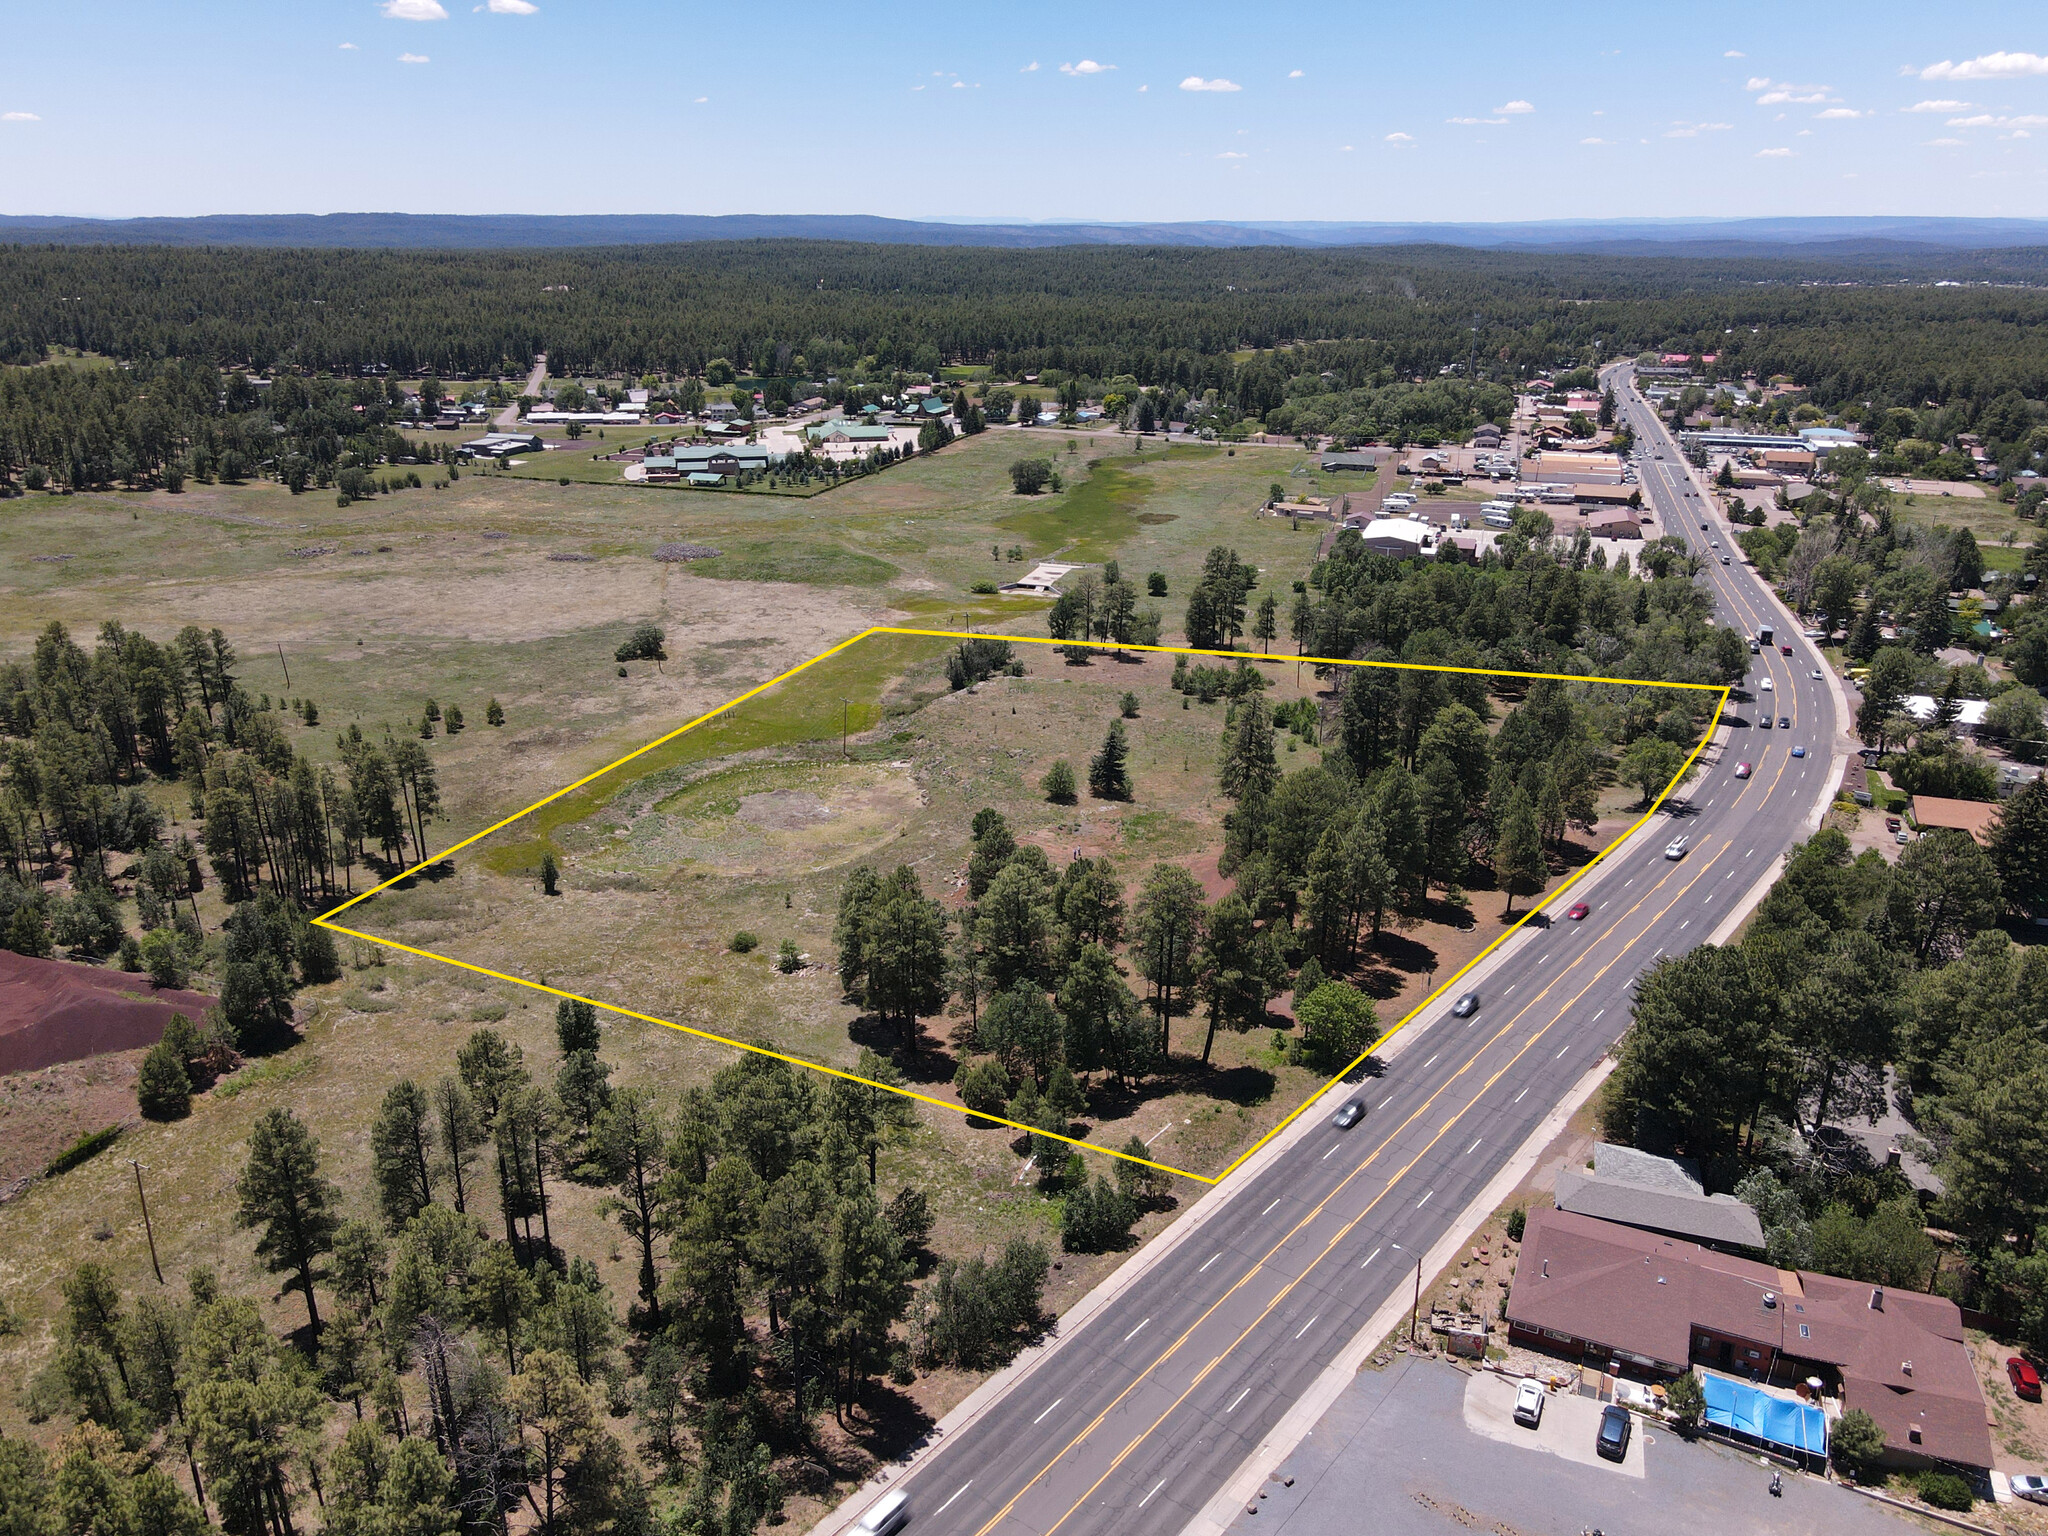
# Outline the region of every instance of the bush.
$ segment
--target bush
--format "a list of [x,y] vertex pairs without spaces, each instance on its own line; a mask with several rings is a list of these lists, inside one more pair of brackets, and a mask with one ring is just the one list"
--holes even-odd
[[1970,1485],[1962,1477],[1952,1473],[1933,1470],[1927,1470],[1920,1473],[1917,1480],[1920,1497],[1924,1502],[1938,1509],[1962,1512],[1970,1510],[1975,1501]]
[[992,1057],[975,1063],[963,1062],[956,1072],[955,1085],[963,1103],[970,1111],[990,1117],[1004,1114],[1014,1086],[1001,1062]]
[[1167,578],[1164,573],[1155,571],[1148,574],[1147,581],[1148,596],[1164,598],[1169,595]]
[[1347,982],[1324,982],[1305,998],[1296,997],[1296,1016],[1300,1031],[1294,1047],[1300,1063],[1318,1072],[1335,1073],[1347,1067],[1370,1043],[1378,1022],[1371,1002]]
[[137,1086],[138,1109],[144,1118],[155,1121],[169,1121],[183,1118],[190,1113],[191,1084],[179,1049],[166,1038],[153,1045],[145,1055],[138,1071]]
[[144,968],[138,943],[133,935],[123,933],[119,944],[118,963],[121,970],[128,973],[140,973]]
[[993,595],[997,593],[998,587],[994,582],[987,580],[980,580],[973,583],[970,587],[970,592],[975,595]]
[[934,1224],[934,1218],[929,1197],[920,1189],[907,1185],[897,1191],[886,1207],[885,1218],[906,1251],[922,1247],[927,1240]]
[[1705,1403],[1703,1385],[1695,1372],[1689,1371],[1668,1384],[1666,1401],[1680,1430],[1688,1434],[1696,1430],[1704,1413]]
[[1041,780],[1041,786],[1048,801],[1055,804],[1068,805],[1075,803],[1077,796],[1076,777],[1070,764],[1065,759],[1056,760]]
[[786,939],[779,944],[775,965],[778,971],[783,974],[792,974],[802,968],[803,963],[802,956],[794,940]]
[[341,968],[333,938],[328,930],[309,923],[300,931],[296,944],[297,958],[303,983],[310,985],[330,983],[341,978]]
[[1053,470],[1050,460],[1041,458],[1016,460],[1009,469],[1015,492],[1022,495],[1035,495],[1041,493],[1053,479]]
[[505,715],[499,702],[493,697],[487,702],[486,711],[486,724],[495,727],[504,725]]
[[729,942],[729,948],[732,952],[742,954],[750,953],[759,946],[760,941],[757,935],[751,931],[742,929],[734,933]]
[[113,1144],[123,1131],[118,1124],[84,1135],[48,1163],[44,1170],[44,1177],[53,1177],[81,1164]]
[[1517,1205],[1509,1214],[1506,1224],[1506,1234],[1510,1240],[1518,1243],[1522,1241],[1526,1227],[1526,1208]]
[[543,852],[539,872],[544,895],[551,897],[559,893],[559,864],[552,850]]
[[1874,1473],[1885,1449],[1883,1432],[1869,1413],[1860,1409],[1851,1409],[1843,1414],[1834,1427],[1831,1437],[1831,1456],[1838,1469],[1853,1480],[1865,1481]]
[[1061,1229],[1062,1247],[1069,1252],[1102,1252],[1121,1247],[1127,1242],[1137,1215],[1135,1202],[1106,1177],[1098,1174],[1091,1183],[1081,1182],[1066,1196],[1062,1206]]

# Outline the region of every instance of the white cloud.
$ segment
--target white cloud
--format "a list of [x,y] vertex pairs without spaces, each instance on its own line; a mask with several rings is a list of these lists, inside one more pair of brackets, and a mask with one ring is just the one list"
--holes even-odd
[[1812,136],[1814,130],[1808,129],[1802,129],[1797,131],[1797,136]]
[[1842,120],[1857,119],[1867,115],[1862,111],[1840,107],[1833,107],[1816,114],[1816,120]]
[[2009,52],[1999,51],[1958,62],[1945,60],[1919,70],[1919,78],[1929,80],[1965,80],[2006,79],[2048,75],[2048,56],[2025,52]]
[[1495,114],[1504,115],[1523,115],[1533,113],[1537,110],[1531,103],[1525,100],[1516,99],[1494,109]]
[[1752,77],[1747,80],[1744,89],[1750,92],[1755,92],[1768,89],[1772,83],[1768,77]]
[[1305,72],[1300,69],[1294,69],[1289,72],[1287,78],[1292,79],[1296,79],[1303,78]]
[[429,56],[407,52],[398,56],[398,62],[410,65],[422,65],[430,62]]
[[351,42],[345,42],[337,46],[340,51],[357,51],[358,45]]
[[1741,59],[1747,57],[1746,53],[1739,50],[1731,49],[1724,52],[1723,57],[1733,59]]
[[1145,84],[1137,88],[1137,93],[1147,93],[1149,90],[1149,84]]
[[2023,139],[2029,139],[2033,136],[2027,129],[2016,129],[2008,134],[2002,134],[1998,136],[2001,141]]
[[1406,146],[1413,145],[1416,141],[1409,133],[1396,131],[1385,136],[1384,142],[1399,146]]
[[1342,152],[1349,153],[1354,152],[1354,146],[1348,144],[1340,147]]
[[1219,154],[1215,157],[1222,160],[1241,161],[1249,158],[1248,154],[1242,152],[1226,151]]
[[1582,138],[1579,142],[1583,145],[1591,145],[1596,146],[1609,144],[1611,142],[1599,137],[1598,136]]
[[1662,135],[1669,138],[1694,138],[1704,133],[1726,131],[1732,129],[1733,124],[1716,122],[1698,123],[1688,123],[1680,121]]
[[1932,99],[1919,102],[1901,110],[1911,113],[1958,112],[1970,109],[1973,104],[1964,101],[1945,99]]
[[1205,79],[1198,76],[1189,76],[1179,83],[1182,91],[1232,93],[1240,91],[1241,86],[1225,78]]
[[1783,87],[1769,91],[1758,97],[1756,105],[1799,104],[1821,104],[1833,99],[1827,93],[1828,87],[1804,88]]
[[494,14],[509,15],[529,15],[537,13],[539,7],[530,0],[488,0],[485,9]]
[[708,96],[701,96],[694,99],[693,104],[707,104],[709,100]]
[[1756,158],[1788,158],[1793,156],[1794,152],[1788,147],[1765,148],[1757,152]]
[[390,19],[421,22],[447,19],[448,13],[438,0],[383,0],[380,8],[384,16]]
[[1949,137],[1926,141],[1929,147],[1964,147],[1965,140]]
[[1062,63],[1059,67],[1061,73],[1073,76],[1091,75],[1113,71],[1117,66],[1084,58],[1077,63]]
[[1507,121],[1506,117],[1484,118],[1466,116],[1446,119],[1447,123],[1455,125],[1474,125],[1497,126],[1505,125]]
[[0,114],[0,121],[11,122],[35,122],[41,120],[38,114],[25,111],[8,111]]
[[1041,68],[1038,60],[1034,60],[1022,68],[1019,72],[1036,72]]

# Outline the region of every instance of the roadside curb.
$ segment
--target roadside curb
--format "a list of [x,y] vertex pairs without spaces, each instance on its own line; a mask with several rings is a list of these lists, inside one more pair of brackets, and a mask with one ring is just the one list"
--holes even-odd
[[[1183,1529],[1182,1536],[1221,1536],[1266,1480],[1324,1416],[1363,1367],[1375,1348],[1395,1329],[1410,1306],[1398,1292],[1378,1309],[1250,1454],[1227,1483]],[[1535,1170],[1543,1152],[1614,1070],[1614,1059],[1604,1056],[1552,1109],[1421,1260],[1426,1284],[1439,1276],[1489,1216]]]

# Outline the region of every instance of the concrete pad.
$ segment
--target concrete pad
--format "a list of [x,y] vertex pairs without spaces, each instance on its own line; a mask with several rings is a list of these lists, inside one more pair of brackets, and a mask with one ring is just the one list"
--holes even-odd
[[1495,1441],[1555,1455],[1578,1464],[1637,1479],[1645,1478],[1645,1448],[1654,1440],[1644,1420],[1636,1419],[1623,1463],[1616,1463],[1599,1456],[1595,1446],[1603,1404],[1575,1394],[1549,1394],[1539,1427],[1532,1430],[1514,1422],[1512,1410],[1520,1379],[1482,1372],[1471,1377],[1466,1386],[1462,1411],[1467,1430]]

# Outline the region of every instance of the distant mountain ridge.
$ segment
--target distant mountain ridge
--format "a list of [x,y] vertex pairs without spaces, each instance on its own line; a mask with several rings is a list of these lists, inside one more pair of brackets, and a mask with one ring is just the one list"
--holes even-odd
[[555,248],[756,239],[813,239],[869,243],[1023,248],[1071,245],[1318,248],[1430,244],[1479,249],[1657,255],[1881,254],[2048,246],[2048,220],[1930,217],[1815,217],[1571,220],[1484,223],[1244,221],[1125,223],[940,222],[858,215],[780,214],[453,215],[389,213],[340,213],[112,219],[0,214],[0,243],[432,249]]

